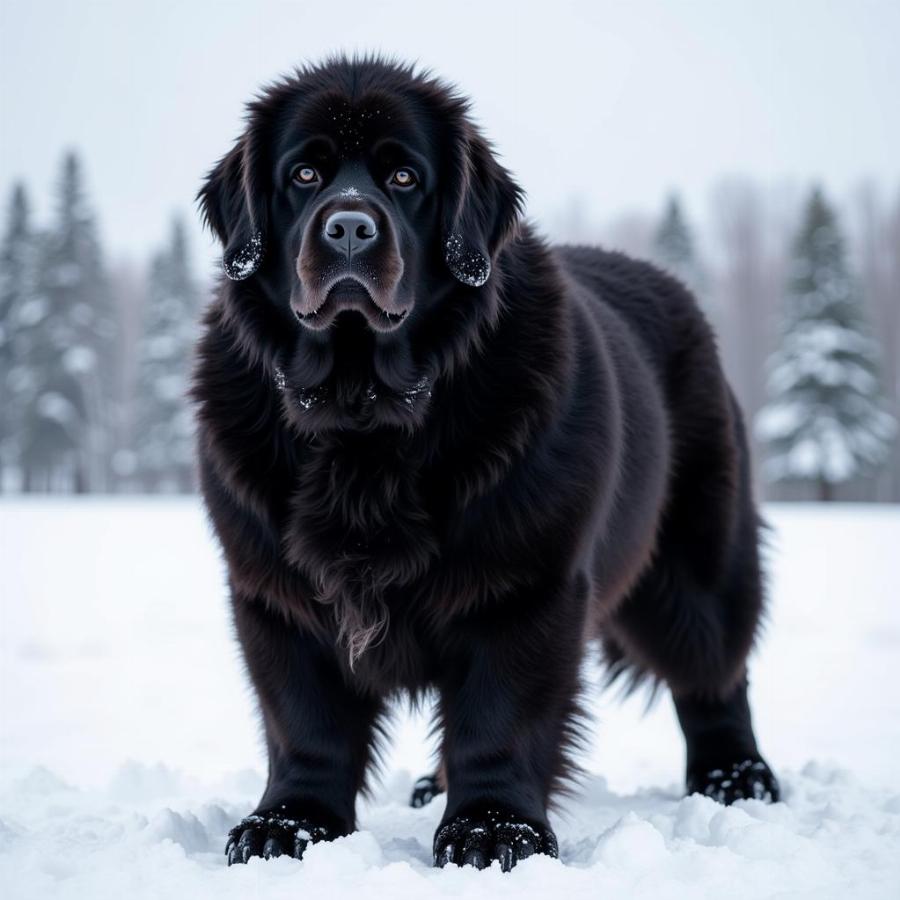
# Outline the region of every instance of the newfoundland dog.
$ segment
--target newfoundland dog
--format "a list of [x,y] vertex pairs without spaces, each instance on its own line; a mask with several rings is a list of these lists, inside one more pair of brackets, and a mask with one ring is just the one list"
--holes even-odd
[[386,60],[338,58],[300,70],[267,88],[249,105],[245,131],[207,177],[198,197],[205,220],[223,244],[224,278],[205,317],[194,382],[203,496],[227,562],[234,623],[261,710],[269,760],[268,783],[256,811],[230,831],[228,863],[285,854],[300,858],[308,844],[345,835],[355,828],[355,805],[394,696],[434,696],[441,743],[438,772],[418,783],[414,803],[446,790],[446,808],[434,840],[434,863],[509,867],[533,853],[558,855],[547,806],[574,769],[569,755],[580,729],[580,675],[589,641],[599,641],[611,675],[668,685],[686,741],[687,789],[727,803],[739,798],[778,799],[778,784],[756,745],[747,698],[747,661],[763,608],[757,516],[741,414],[722,372],[711,329],[684,285],[646,263],[593,247],[550,246],[521,216],[523,193],[469,117],[467,100],[432,76]]

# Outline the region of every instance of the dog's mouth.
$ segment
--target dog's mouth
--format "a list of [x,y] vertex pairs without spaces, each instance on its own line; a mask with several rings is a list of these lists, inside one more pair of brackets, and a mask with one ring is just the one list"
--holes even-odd
[[312,311],[303,313],[294,306],[294,313],[297,319],[304,327],[319,330],[330,327],[340,314],[349,311],[354,311],[362,315],[368,325],[375,331],[391,331],[401,324],[409,313],[410,307],[391,310],[377,302],[369,288],[364,282],[354,276],[345,276],[333,284],[327,291],[324,301]]

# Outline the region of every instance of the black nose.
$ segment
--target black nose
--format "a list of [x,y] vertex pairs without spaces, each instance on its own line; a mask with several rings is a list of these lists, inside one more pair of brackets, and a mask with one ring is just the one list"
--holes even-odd
[[351,256],[368,246],[377,236],[377,227],[373,218],[365,212],[359,211],[338,211],[333,213],[327,218],[324,228],[324,239],[337,249]]

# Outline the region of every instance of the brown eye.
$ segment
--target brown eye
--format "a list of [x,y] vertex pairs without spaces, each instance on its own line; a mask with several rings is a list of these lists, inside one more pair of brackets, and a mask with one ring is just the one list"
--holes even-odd
[[299,166],[293,171],[292,176],[293,181],[300,184],[310,184],[319,180],[318,172],[313,168],[308,166]]
[[391,183],[401,187],[410,187],[417,183],[416,177],[411,170],[402,168],[395,171],[391,178]]

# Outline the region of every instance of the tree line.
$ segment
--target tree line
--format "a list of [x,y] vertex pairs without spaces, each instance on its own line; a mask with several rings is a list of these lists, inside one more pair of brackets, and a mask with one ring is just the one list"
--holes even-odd
[[202,292],[191,274],[184,225],[174,220],[168,244],[152,255],[144,283],[137,288],[127,273],[109,272],[99,243],[96,220],[88,199],[82,165],[76,153],[66,153],[55,187],[52,220],[44,229],[34,223],[26,186],[13,185],[0,252],[0,485],[5,492],[50,493],[148,492],[186,492],[194,483],[191,413],[185,396]]
[[[836,209],[817,186],[802,201],[790,236],[775,267],[778,276],[768,288],[756,225],[762,220],[744,198],[734,222],[733,257],[718,283],[702,263],[677,197],[670,198],[652,240],[650,256],[694,289],[718,329],[725,360],[747,416],[759,475],[769,497],[783,499],[899,500],[900,464],[896,444],[899,376],[897,365],[898,315],[900,296],[900,204],[893,222],[894,247],[880,261],[893,267],[893,278],[882,284],[867,281],[852,268],[846,237]],[[766,321],[767,291],[773,315]]]
[[[891,207],[873,187],[858,191],[847,215],[819,188],[768,196],[751,181],[731,178],[714,189],[706,238],[700,239],[677,195],[668,197],[657,219],[628,215],[601,226],[588,226],[577,209],[567,211],[556,237],[604,244],[655,260],[695,291],[718,333],[724,364],[746,415],[761,494],[772,499],[900,500],[900,251],[900,195]],[[54,188],[52,220],[43,227],[34,223],[26,186],[17,184],[11,189],[0,246],[0,490],[7,492],[187,492],[194,489],[193,428],[186,394],[200,309],[209,292],[192,274],[184,224],[175,218],[166,244],[154,253],[144,271],[109,267],[102,248],[79,157],[66,153]]]

